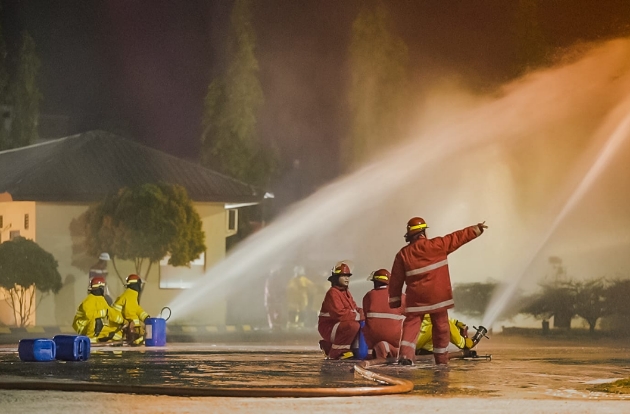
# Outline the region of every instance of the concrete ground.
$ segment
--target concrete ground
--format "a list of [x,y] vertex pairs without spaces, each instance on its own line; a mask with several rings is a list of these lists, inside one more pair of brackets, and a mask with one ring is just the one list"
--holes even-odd
[[[448,370],[437,370],[430,361],[421,361],[413,367],[384,366],[372,368],[377,372],[410,380],[416,385],[410,394],[371,397],[279,398],[208,397],[178,397],[76,392],[0,390],[0,411],[10,413],[71,413],[88,411],[92,413],[142,412],[159,413],[248,413],[327,413],[340,411],[365,413],[412,412],[418,411],[476,413],[617,413],[630,412],[630,400],[627,396],[607,394],[593,391],[593,385],[630,377],[630,348],[625,343],[601,340],[584,343],[536,338],[510,338],[498,336],[479,344],[479,354],[492,354],[492,360],[452,360]],[[245,387],[293,387],[365,386],[364,381],[355,379],[348,369],[349,364],[337,365],[329,361],[325,362],[311,343],[286,345],[278,344],[173,344],[169,344],[163,349],[137,348],[127,349],[105,348],[93,350],[90,360],[83,362],[25,363],[17,358],[14,346],[8,345],[0,350],[0,382],[30,379],[133,384],[164,384],[176,386]]]

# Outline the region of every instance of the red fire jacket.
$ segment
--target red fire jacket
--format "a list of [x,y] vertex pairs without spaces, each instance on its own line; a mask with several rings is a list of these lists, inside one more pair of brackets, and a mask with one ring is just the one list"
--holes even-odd
[[443,237],[428,239],[422,236],[401,249],[396,255],[391,272],[391,278],[389,286],[389,302],[400,301],[403,285],[407,284],[405,313],[430,313],[454,307],[447,256],[466,243],[476,238],[481,232],[477,226],[471,226],[464,229],[456,231]]
[[324,339],[330,338],[333,329],[336,323],[343,322],[359,321],[364,319],[363,312],[356,304],[349,290],[344,288],[343,290],[337,286],[333,286],[328,290],[322,303],[322,306],[319,314],[318,329]]
[[379,342],[384,341],[388,342],[393,347],[398,348],[400,341],[404,316],[402,315],[405,304],[405,295],[401,296],[403,304],[400,308],[390,309],[388,299],[389,299],[387,286],[383,286],[367,292],[363,299],[363,310],[366,317],[366,321],[363,330],[366,342],[370,349]]

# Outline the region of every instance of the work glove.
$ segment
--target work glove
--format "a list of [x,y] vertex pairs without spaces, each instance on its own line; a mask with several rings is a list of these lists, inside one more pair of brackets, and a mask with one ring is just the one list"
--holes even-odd
[[464,349],[470,349],[474,347],[475,345],[472,340],[473,339],[467,338],[465,338],[465,344]]
[[459,331],[462,337],[468,337],[468,328],[467,326],[464,322],[456,320],[455,323],[456,327],[459,328]]

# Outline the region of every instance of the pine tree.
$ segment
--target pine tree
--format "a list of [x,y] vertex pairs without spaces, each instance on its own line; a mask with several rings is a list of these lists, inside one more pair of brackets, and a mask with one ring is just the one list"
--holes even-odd
[[201,158],[203,164],[240,180],[257,185],[267,185],[271,174],[276,170],[277,161],[274,152],[265,148],[258,139],[256,132],[257,115],[264,101],[262,88],[258,77],[259,67],[254,51],[256,43],[256,37],[252,22],[251,0],[236,0],[231,15],[231,22],[227,46],[227,67],[224,73],[213,80],[209,86],[205,101],[203,121],[202,150]]
[[9,94],[10,102],[13,108],[13,119],[9,138],[6,147],[11,148],[23,147],[34,143],[38,138],[38,128],[39,106],[42,96],[37,85],[37,78],[40,66],[40,61],[36,53],[36,46],[33,38],[26,31],[22,31],[22,41],[17,63],[16,72],[9,86],[10,92]]
[[350,59],[351,81],[349,96],[351,115],[351,134],[344,144],[342,161],[347,166],[355,165],[367,159],[378,151],[398,142],[402,139],[405,113],[409,102],[409,86],[408,49],[403,40],[391,31],[391,20],[387,10],[382,2],[364,4],[352,26],[352,39],[350,49]]

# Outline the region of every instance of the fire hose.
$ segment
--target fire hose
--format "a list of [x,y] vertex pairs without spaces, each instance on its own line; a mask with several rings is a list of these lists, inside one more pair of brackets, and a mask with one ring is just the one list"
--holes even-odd
[[127,394],[179,396],[184,397],[203,396],[226,397],[326,397],[388,395],[406,393],[412,391],[414,387],[413,383],[407,380],[373,372],[359,366],[355,365],[354,369],[355,375],[379,383],[379,386],[351,387],[311,388],[288,388],[240,387],[230,388],[220,387],[216,388],[208,387],[190,387],[151,385],[136,385],[81,382],[25,381],[5,382],[0,380],[0,389],[13,390],[86,392],[116,393]]

